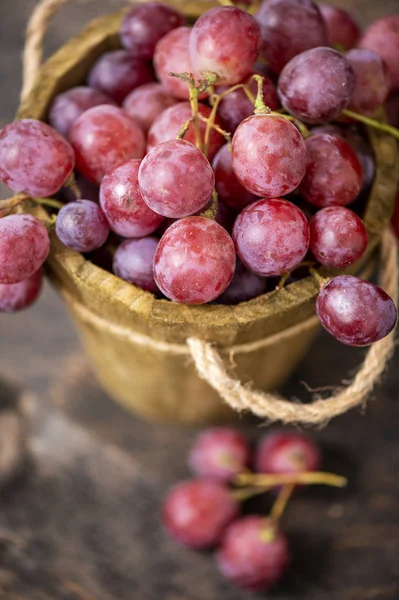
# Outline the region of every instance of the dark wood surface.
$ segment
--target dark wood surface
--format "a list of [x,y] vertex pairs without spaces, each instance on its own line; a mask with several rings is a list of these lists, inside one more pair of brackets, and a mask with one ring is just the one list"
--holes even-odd
[[[0,597],[9,600],[206,600],[248,600],[254,596],[236,590],[219,580],[210,554],[194,553],[181,548],[163,534],[158,517],[160,502],[168,487],[188,475],[184,457],[197,431],[142,423],[112,403],[95,384],[59,297],[47,286],[42,299],[33,309],[20,315],[0,316],[1,353],[0,373],[33,392],[34,397],[26,403],[32,426],[29,461],[13,485],[0,495]],[[354,411],[313,434],[325,452],[325,467],[348,476],[351,484],[345,491],[316,488],[299,493],[290,506],[283,522],[292,546],[292,565],[282,584],[266,597],[282,600],[397,600],[399,596],[399,439],[398,435],[399,415],[399,357],[396,358],[364,411]],[[20,59],[24,22],[35,1],[26,0],[0,0],[0,73],[1,77],[0,122],[10,121],[17,105],[20,80]],[[337,384],[352,374],[364,351],[344,348],[323,334],[287,386],[286,393],[305,399],[308,395],[302,381],[313,387]],[[57,18],[49,39],[50,50],[77,30],[85,19],[118,4],[107,0],[84,6],[70,6]],[[396,1],[357,0],[363,22],[396,9]],[[264,431],[253,421],[238,423],[254,440]],[[249,509],[267,511],[270,503],[265,499],[249,505]],[[12,400],[14,390],[0,392]]]

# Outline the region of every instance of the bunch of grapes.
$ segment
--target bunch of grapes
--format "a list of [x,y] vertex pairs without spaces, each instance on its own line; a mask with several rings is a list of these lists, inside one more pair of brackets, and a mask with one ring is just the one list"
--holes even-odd
[[[177,484],[168,494],[162,507],[162,519],[166,532],[181,544],[196,550],[215,548],[216,565],[222,576],[238,587],[255,591],[268,589],[279,581],[287,568],[289,560],[289,546],[287,538],[280,526],[281,518],[289,499],[296,489],[305,483],[322,483],[341,487],[347,483],[344,478],[328,473],[318,472],[321,462],[321,451],[312,439],[296,431],[274,431],[262,437],[253,453],[245,437],[237,430],[230,428],[213,428],[201,433],[188,455],[188,464],[196,478]],[[269,515],[252,515],[240,516],[241,505],[245,500],[269,491],[276,497]]]
[[[73,88],[55,97],[49,111],[49,124],[27,119],[8,124],[0,133],[0,180],[17,192],[60,209],[54,219],[57,236],[65,246],[89,255],[103,246],[112,256],[114,274],[160,297],[185,304],[238,303],[252,299],[277,286],[280,290],[293,272],[305,266],[321,284],[316,310],[324,327],[340,341],[355,346],[369,345],[387,335],[396,323],[396,309],[392,300],[378,287],[354,277],[342,275],[320,282],[317,266],[343,269],[360,260],[367,246],[367,233],[360,215],[349,207],[371,184],[374,172],[373,155],[355,121],[381,126],[369,117],[398,89],[399,15],[384,18],[370,26],[362,37],[355,19],[344,10],[326,4],[320,8],[310,0],[264,0],[255,16],[233,5],[209,9],[191,27],[176,9],[155,1],[132,8],[124,17],[119,34],[123,49],[104,53],[91,68],[86,85]],[[39,291],[40,269],[49,251],[48,231],[37,219],[17,212],[0,220],[0,310],[19,310],[34,301]],[[45,201],[57,193],[58,201]]]

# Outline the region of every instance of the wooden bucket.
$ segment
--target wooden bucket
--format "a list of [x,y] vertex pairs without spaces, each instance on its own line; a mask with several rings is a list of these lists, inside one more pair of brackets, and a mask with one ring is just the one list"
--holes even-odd
[[[242,382],[252,382],[258,389],[271,390],[281,386],[307,351],[318,329],[318,322],[315,316],[315,301],[318,290],[314,280],[308,277],[277,293],[271,293],[236,306],[211,305],[188,306],[155,299],[152,295],[120,279],[89,262],[80,254],[64,247],[53,234],[48,264],[50,279],[65,299],[96,375],[112,398],[145,418],[189,424],[204,424],[223,420],[231,416],[231,411],[210,387],[198,377],[184,345],[187,338],[196,337],[215,343],[228,362],[230,347],[243,345],[265,339],[267,344],[250,352],[234,352],[234,370]],[[35,86],[20,108],[17,117],[45,120],[52,98],[57,94],[83,82],[92,65],[101,54],[120,47],[118,31],[124,11],[98,18],[66,44],[43,65]],[[369,136],[377,161],[376,177],[368,201],[364,219],[369,235],[368,249],[361,261],[346,272],[353,273],[370,265],[383,231],[389,222],[393,210],[396,184],[397,147],[391,136],[370,129]],[[155,348],[150,344],[137,344],[137,333],[151,340],[178,344],[182,351],[173,353]],[[182,9],[189,17],[199,13],[198,5],[189,3]],[[306,322],[306,329],[297,326]]]

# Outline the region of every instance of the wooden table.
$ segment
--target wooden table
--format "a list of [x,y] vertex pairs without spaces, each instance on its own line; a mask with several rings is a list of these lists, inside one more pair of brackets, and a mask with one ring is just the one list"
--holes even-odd
[[[31,457],[23,475],[0,498],[0,598],[7,600],[183,600],[249,600],[254,596],[237,591],[219,579],[209,554],[195,553],[181,548],[163,534],[159,521],[159,506],[165,492],[173,483],[189,475],[184,463],[186,451],[197,431],[142,423],[112,403],[94,382],[60,300],[48,287],[40,303],[24,314],[0,317],[1,352],[0,371],[34,392],[36,398],[28,403],[32,422]],[[282,584],[267,597],[283,600],[397,600],[399,596],[399,436],[399,404],[396,396],[399,384],[399,357],[395,359],[363,414],[358,410],[337,419],[323,430],[314,432],[325,453],[325,467],[348,476],[351,484],[345,491],[312,488],[297,495],[288,510],[283,523],[292,544],[292,565]],[[19,65],[24,20],[35,2],[28,0],[0,0],[0,36],[2,93],[0,97],[0,113],[3,123],[11,119],[17,103],[20,76]],[[363,351],[344,348],[323,334],[286,388],[286,393],[307,398],[301,380],[314,387],[327,384],[335,385],[348,376],[362,359]],[[104,11],[111,2],[104,1],[69,7],[57,18],[48,42],[51,49],[78,29],[85,17]],[[357,0],[363,22],[397,9],[396,1]],[[264,432],[254,423],[240,422],[253,440]],[[248,505],[248,509],[267,511],[270,503],[266,498]]]

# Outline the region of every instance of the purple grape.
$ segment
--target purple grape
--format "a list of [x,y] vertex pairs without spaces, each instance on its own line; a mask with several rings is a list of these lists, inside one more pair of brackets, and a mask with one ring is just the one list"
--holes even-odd
[[0,284],[13,284],[21,282],[27,279],[39,270],[46,259],[48,255],[50,248],[49,236],[45,227],[37,218],[29,214],[16,214],[3,217],[0,220]]
[[26,279],[18,283],[10,284],[0,284],[0,312],[7,312],[5,313],[20,311],[32,305],[37,299],[41,291],[43,278],[41,268],[38,271]]
[[346,57],[354,70],[355,80],[355,84],[350,103],[349,102],[348,109],[361,114],[372,115],[377,108],[384,104],[388,96],[390,89],[390,76],[386,66],[380,56],[371,50],[363,49],[354,49],[347,53]]
[[126,240],[119,245],[115,253],[113,263],[113,271],[116,275],[129,282],[155,294],[158,290],[153,273],[153,264],[155,252],[159,241],[156,237],[149,236],[137,239]]
[[188,304],[202,304],[210,302],[220,295],[227,287],[231,281],[234,273],[236,258],[233,241],[225,229],[215,222],[204,217],[196,216],[182,219],[171,225],[160,240],[154,259],[154,268],[155,280],[158,286],[165,295],[172,300]]
[[223,6],[210,9],[201,15],[194,24],[190,38],[190,55],[194,73],[198,76],[202,76],[204,72],[210,72],[217,75],[217,83],[231,85],[238,83],[250,74],[258,55],[260,40],[260,31],[259,26],[253,17],[241,9],[231,6]]
[[284,68],[280,76],[278,84],[278,93],[283,107],[296,118],[307,123],[315,124],[322,123],[336,118],[349,104],[354,88],[354,77],[353,68],[343,54],[333,49],[325,47],[321,47],[306,51],[292,59]]
[[146,204],[156,213],[170,218],[176,218],[192,215],[204,208],[211,196],[215,181],[213,170],[205,156],[192,143],[182,140],[171,140],[155,147],[146,155],[140,166],[138,178],[141,194]]
[[109,229],[107,221],[100,207],[95,203],[88,200],[80,200],[70,203],[61,208],[58,214],[56,222],[56,232],[58,237],[65,246],[74,250],[81,252],[90,252],[102,246],[107,239],[109,233]]
[[31,119],[23,119],[7,125],[0,131],[0,181],[16,192],[23,192],[33,197],[46,197],[51,196],[58,192],[65,183],[72,172],[74,165],[74,153],[72,147],[60,134],[47,124]]
[[309,0],[269,0],[262,3],[256,15],[256,19],[260,26],[262,39],[261,46],[261,53],[272,70],[276,73],[280,73],[283,68],[292,58],[305,51],[315,47],[328,45],[328,36],[324,21],[317,5]]
[[90,181],[100,184],[105,174],[126,160],[134,158],[143,158],[145,151],[145,137],[140,127],[119,108],[106,105],[102,105],[85,111],[72,126],[70,132],[70,139],[75,152],[77,170]]
[[309,226],[306,218],[300,209],[290,202],[283,199],[262,199],[248,206],[238,215],[233,228],[233,237],[239,257],[244,264],[248,268],[261,275],[268,276],[276,276],[281,275],[295,268],[304,259],[309,247]]
[[121,104],[129,93],[136,88],[144,84],[154,80],[154,76],[151,64],[141,58],[136,57],[123,50],[117,50],[110,52],[104,53],[97,61],[89,73],[88,80],[90,86],[104,92],[119,104]]
[[340,7],[327,4],[323,4],[319,7],[327,29],[330,45],[342,51],[347,51],[356,46],[361,34],[360,28],[355,18],[347,11]]
[[108,221],[110,228],[119,235],[131,238],[142,237],[154,232],[165,219],[150,209],[144,201],[140,192],[138,180],[138,174],[141,161],[137,159],[132,159],[117,166],[106,174],[101,184],[100,191],[100,201],[101,207]]
[[397,311],[393,300],[379,287],[369,282],[364,281],[356,277],[342,275],[334,278],[324,286],[318,296],[316,304],[316,311],[323,327],[340,342],[350,346],[364,346],[369,345],[383,338],[393,330],[397,319]]
[[155,47],[159,40],[165,36],[170,31],[186,24],[185,17],[173,8],[164,4],[157,2],[145,2],[147,3],[133,7],[124,17],[120,31],[120,37],[125,48],[131,52],[134,56],[149,59],[153,56]]
[[115,105],[114,101],[101,91],[88,87],[81,86],[72,88],[56,96],[51,105],[49,112],[49,124],[66,138],[68,138],[69,131],[72,125],[83,112],[95,106],[106,104]]
[[365,31],[359,43],[360,48],[368,49],[373,51],[380,55],[385,62],[389,70],[393,89],[399,89],[399,62],[398,58],[399,54],[399,14],[388,15],[373,22]]
[[133,118],[140,126],[146,135],[152,124],[158,115],[163,112],[166,108],[176,104],[177,100],[167,91],[163,85],[157,82],[153,82],[140,86],[128,95],[123,104],[123,108],[129,117]]
[[230,207],[237,211],[240,210],[258,199],[254,194],[252,194],[245,188],[241,184],[234,173],[232,161],[232,154],[227,143],[217,152],[212,164],[215,175],[215,187],[219,197]]
[[237,260],[235,272],[231,282],[223,294],[216,299],[217,303],[232,305],[238,304],[259,296],[267,292],[267,279],[249,270],[238,260]]

